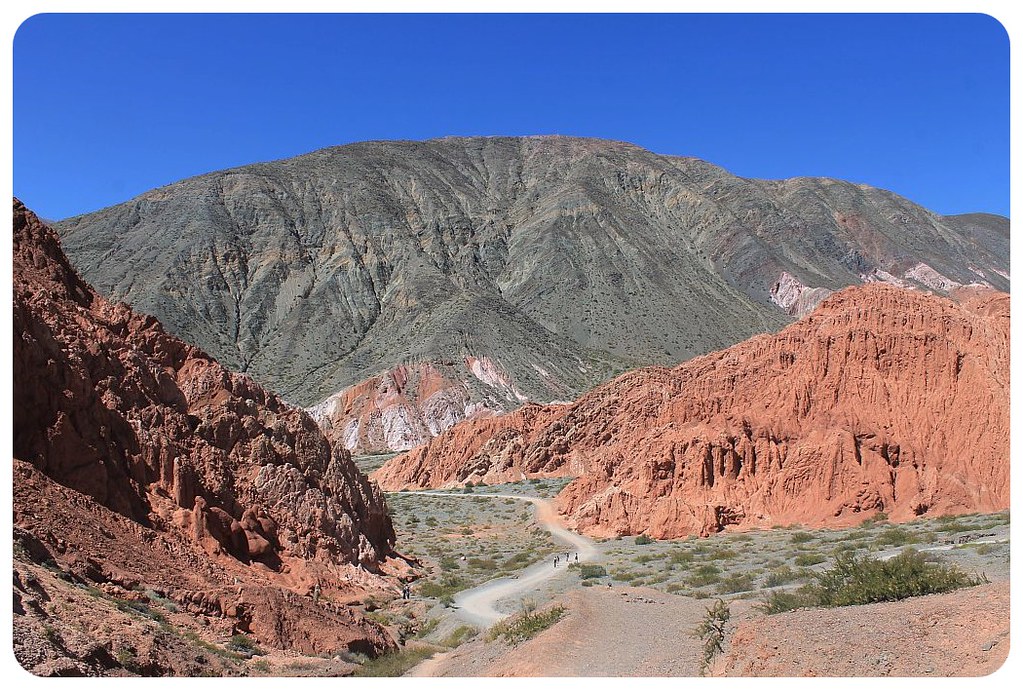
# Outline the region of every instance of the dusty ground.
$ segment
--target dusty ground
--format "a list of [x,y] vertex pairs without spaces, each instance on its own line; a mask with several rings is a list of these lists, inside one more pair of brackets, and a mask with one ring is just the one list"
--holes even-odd
[[768,616],[747,612],[730,638],[728,648],[712,669],[714,676],[984,676],[998,670],[1009,652],[1009,583],[1004,581],[943,594],[911,598],[896,602],[847,607],[798,611]]
[[[705,602],[667,594],[650,588],[619,588],[595,587],[573,591],[563,600],[569,612],[565,618],[531,640],[516,646],[478,639],[440,657],[436,657],[417,669],[415,675],[460,676],[699,676],[701,653],[699,642],[689,635],[705,614]],[[749,602],[740,602],[739,608],[749,608]]]
[[[579,572],[543,583],[530,597],[540,607],[559,601],[569,609],[565,618],[532,640],[513,646],[501,641],[486,642],[481,630],[456,648],[419,664],[409,675],[424,676],[655,676],[700,675],[701,643],[690,634],[715,599],[722,598],[731,607],[730,637],[738,639],[710,670],[717,674],[764,675],[976,675],[994,671],[1004,658],[1008,640],[1009,515],[1004,513],[917,521],[898,525],[873,520],[847,530],[805,530],[794,524],[769,530],[725,533],[702,539],[638,543],[631,537],[602,541],[594,562],[603,566],[609,574],[584,580]],[[993,584],[948,594],[885,604],[764,616],[754,606],[773,589],[796,587],[810,579],[810,573],[829,567],[838,553],[850,552],[884,558],[909,547],[929,551],[942,561],[988,577]],[[436,606],[423,616],[436,617],[436,628],[423,639],[437,642],[450,634],[458,619],[455,611]],[[426,499],[409,492],[396,505],[396,515],[427,510]],[[543,495],[555,489],[522,483],[502,486],[499,490]],[[447,518],[434,506],[439,521],[461,517],[456,504],[467,499],[452,497]],[[468,501],[482,508],[479,488]],[[905,626],[905,620],[923,620],[920,625]],[[788,645],[776,645],[772,638],[789,640]],[[492,506],[504,499],[490,498]]]

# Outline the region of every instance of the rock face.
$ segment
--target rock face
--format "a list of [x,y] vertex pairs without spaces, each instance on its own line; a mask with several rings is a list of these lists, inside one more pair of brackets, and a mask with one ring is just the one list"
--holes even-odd
[[[89,518],[101,532],[103,520],[127,522],[141,541],[132,550],[134,564],[152,584],[177,579],[211,589],[233,583],[251,586],[258,580],[266,602],[280,599],[282,589],[308,587],[322,579],[324,589],[342,593],[345,580],[369,578],[392,551],[394,532],[380,492],[357,470],[346,451],[332,448],[312,419],[246,377],[228,372],[209,356],[164,332],[158,320],[104,300],[80,279],[62,252],[56,235],[15,199],[14,206],[14,457],[39,471],[16,471],[15,522],[67,562],[96,546],[79,543],[56,528],[64,507],[88,496],[94,505]],[[378,627],[349,613],[343,624],[352,630],[333,636],[380,650],[390,644]],[[154,539],[169,540],[183,557],[145,570]],[[267,612],[257,603],[248,608],[250,616],[266,615],[278,623],[262,625],[266,634],[296,623],[292,614]],[[124,556],[97,553],[91,575]],[[209,577],[195,582],[195,562]],[[54,482],[73,491],[48,486]]]
[[299,405],[314,406],[335,395],[346,416],[317,415],[344,438],[358,420],[360,449],[398,448],[431,431],[436,411],[401,405],[403,432],[390,435],[367,421],[380,408],[363,390],[381,386],[399,368],[436,368],[447,380],[454,400],[444,404],[443,418],[465,417],[464,407],[510,410],[522,401],[569,400],[619,371],[646,364],[670,365],[786,325],[830,292],[884,273],[916,286],[982,283],[1008,290],[1008,222],[995,216],[941,217],[887,191],[829,179],[754,180],[740,178],[701,160],[658,155],[626,143],[560,137],[452,138],[422,142],[369,142],[327,149],[295,158],[212,173],[159,188],[123,204],[57,224],[67,252],[82,274],[103,293],[159,318],[168,330]]
[[559,509],[575,527],[596,535],[646,534],[663,539],[710,533],[728,527],[767,527],[798,522],[810,526],[852,525],[875,511],[886,511],[894,521],[916,516],[1006,509],[1009,502],[1009,298],[985,287],[956,290],[954,300],[879,284],[841,290],[827,299],[809,316],[774,335],[764,335],[672,368],[649,368],[628,372],[565,406],[528,405],[506,416],[463,423],[423,446],[391,460],[373,475],[387,489],[445,486],[471,481],[499,482],[535,476],[577,476],[558,497]]

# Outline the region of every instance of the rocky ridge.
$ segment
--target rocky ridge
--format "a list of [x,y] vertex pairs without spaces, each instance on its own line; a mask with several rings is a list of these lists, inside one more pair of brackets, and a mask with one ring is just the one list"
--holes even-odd
[[[671,365],[786,325],[836,289],[874,279],[943,291],[974,282],[1008,290],[1008,221],[993,215],[939,216],[887,191],[831,179],[803,178],[775,181],[744,179],[699,159],[658,155],[626,143],[566,137],[478,137],[350,144],[289,159],[210,173],[154,190],[128,202],[58,223],[69,257],[99,291],[160,319],[170,331],[294,402],[312,408],[334,439],[357,451],[405,447],[479,410],[506,411],[528,401],[570,400],[620,371],[645,364]],[[401,367],[444,380],[428,390],[451,389],[429,409],[417,407],[428,399],[411,389],[400,404],[365,393],[387,383]],[[474,370],[472,361],[489,363],[487,372]]]
[[[14,206],[14,382],[15,530],[28,561],[53,563],[75,581],[130,589],[148,585],[199,615],[221,619],[268,645],[316,653],[350,649],[376,653],[394,644],[378,625],[338,603],[368,590],[389,588],[380,574],[393,550],[394,532],[381,493],[356,469],[347,451],[332,448],[312,419],[243,375],[231,374],[205,353],[164,332],[158,320],[99,297],[76,273],[62,252],[56,235],[15,199]],[[318,607],[306,598],[314,587],[323,600]]]
[[809,526],[846,526],[881,510],[897,521],[919,516],[1006,509],[1009,501],[1009,296],[982,287],[955,290],[954,300],[874,283],[830,295],[812,314],[776,334],[767,334],[672,368],[644,368],[624,374],[567,405],[527,405],[506,416],[465,422],[412,451],[389,461],[373,475],[387,489],[452,486],[469,482],[502,482],[537,476],[576,476],[558,497],[558,508],[574,528],[599,536],[645,533],[661,539],[706,534],[724,529],[799,523]]

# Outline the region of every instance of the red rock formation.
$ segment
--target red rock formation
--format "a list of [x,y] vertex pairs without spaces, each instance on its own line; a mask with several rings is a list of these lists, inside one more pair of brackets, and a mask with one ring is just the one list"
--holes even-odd
[[[14,206],[14,457],[32,464],[48,478],[81,493],[157,535],[177,540],[218,566],[209,572],[230,573],[230,581],[272,574],[263,584],[271,589],[315,579],[340,591],[340,582],[377,567],[391,551],[395,535],[380,492],[360,474],[345,451],[333,450],[312,419],[241,375],[231,374],[202,352],[165,333],[156,320],[104,300],[79,278],[61,251],[56,235],[15,199]],[[31,493],[16,492],[15,514],[34,514],[41,509]],[[383,638],[377,626],[349,618],[379,650]],[[43,541],[68,541],[54,530]],[[149,571],[149,578],[170,577],[158,569]],[[206,584],[212,587],[225,584],[219,575]],[[263,593],[260,600],[273,601],[278,595]]]
[[776,334],[767,334],[672,368],[645,368],[624,374],[564,407],[529,406],[503,417],[462,423],[423,446],[391,460],[373,475],[386,489],[432,487],[471,481],[499,482],[534,476],[577,476],[558,497],[559,509],[575,527],[595,535],[646,533],[662,539],[714,532],[730,525],[752,527],[798,522],[811,526],[848,526],[881,509],[898,521],[916,516],[1005,509],[1009,501],[1009,300],[1006,294],[984,289],[961,289],[952,300],[879,284],[846,289],[830,297],[809,316]]

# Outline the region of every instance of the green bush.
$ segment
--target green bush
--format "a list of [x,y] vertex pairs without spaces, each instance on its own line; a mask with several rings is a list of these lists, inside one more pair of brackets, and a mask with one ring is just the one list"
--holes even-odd
[[654,543],[653,539],[647,535],[642,534],[635,537],[635,545],[648,545]]
[[909,597],[946,592],[987,582],[986,578],[968,575],[956,566],[936,563],[918,551],[908,549],[891,559],[881,560],[867,556],[858,557],[852,554],[840,554],[831,568],[820,573],[811,573],[812,581],[795,592],[772,592],[761,607],[767,614],[811,606],[832,607],[901,600]]
[[798,531],[800,532],[796,532],[790,536],[790,542],[794,544],[803,544],[814,540],[815,537],[811,534],[803,531]]
[[840,555],[831,569],[815,574],[809,590],[821,606],[839,606],[898,600],[910,597],[945,592],[986,582],[986,578],[970,576],[954,565],[942,565],[930,561],[918,551],[908,549],[902,553],[885,561],[866,556]]
[[583,580],[603,577],[607,575],[606,569],[602,566],[596,565],[584,564],[580,566],[580,576]]

